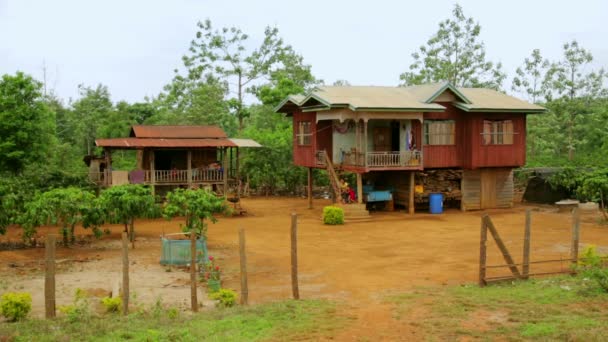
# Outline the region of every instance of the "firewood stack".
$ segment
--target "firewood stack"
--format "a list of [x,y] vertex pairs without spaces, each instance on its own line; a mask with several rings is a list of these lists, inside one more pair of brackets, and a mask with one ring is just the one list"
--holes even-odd
[[415,194],[419,197],[427,197],[431,193],[443,193],[446,199],[461,199],[461,192],[460,185],[463,174],[462,170],[445,169],[443,170],[426,170],[416,174],[416,185],[423,185],[424,194]]

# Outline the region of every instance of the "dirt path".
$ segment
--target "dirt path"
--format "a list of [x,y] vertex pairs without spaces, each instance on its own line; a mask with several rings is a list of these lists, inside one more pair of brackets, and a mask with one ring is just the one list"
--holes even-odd
[[[250,302],[257,303],[287,299],[291,297],[289,243],[290,211],[298,212],[300,291],[302,298],[326,298],[344,301],[349,311],[343,314],[357,317],[351,328],[338,336],[338,340],[352,340],[355,335],[362,340],[383,338],[394,339],[419,333],[390,318],[390,305],[382,303],[388,293],[408,291],[417,286],[436,285],[452,285],[475,282],[478,268],[480,212],[448,211],[442,215],[416,214],[413,218],[402,212],[372,213],[373,221],[332,227],[322,225],[320,219],[322,207],[329,201],[315,200],[315,210],[306,210],[306,199],[272,198],[245,199],[243,205],[250,215],[242,217],[220,218],[218,224],[210,224],[208,245],[211,253],[225,269],[223,286],[239,290],[238,265],[238,228],[246,228],[248,248],[249,294]],[[160,253],[160,234],[179,232],[179,221],[160,220],[137,221],[138,244],[132,255],[135,270],[140,271],[142,288],[137,293],[145,294],[164,295],[164,284],[181,284],[180,291],[166,297],[165,303],[188,298],[187,285],[180,277],[187,278],[187,274],[179,271],[168,272],[158,264]],[[106,283],[109,277],[120,271],[119,252],[116,246],[122,227],[112,225],[110,236],[86,246],[70,249],[58,248],[59,258],[81,259],[87,261],[78,266],[65,269],[66,273],[78,273],[92,283]],[[570,218],[568,214],[557,213],[550,207],[534,208],[532,219],[532,260],[568,257],[570,241]],[[24,289],[36,291],[42,278],[41,265],[34,264],[43,257],[43,249],[0,252],[2,279],[18,276]],[[525,207],[521,206],[513,209],[488,211],[507,246],[512,252],[516,261],[521,260],[522,243]],[[583,214],[581,243],[597,245],[608,253],[608,229],[595,224],[596,214]],[[494,244],[490,242],[488,264],[502,263],[500,254]],[[569,267],[566,263],[531,269],[537,271]],[[66,291],[78,285],[75,277],[66,281]],[[24,267],[9,267],[10,263],[20,263]],[[16,238],[16,232],[11,232],[7,238]],[[504,270],[496,270],[495,275],[504,274]],[[79,229],[78,234],[89,233]]]

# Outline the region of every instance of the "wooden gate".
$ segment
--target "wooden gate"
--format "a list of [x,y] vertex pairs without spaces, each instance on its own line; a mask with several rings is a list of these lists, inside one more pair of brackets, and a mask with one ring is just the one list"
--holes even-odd
[[[516,263],[501,238],[498,231],[488,215],[484,214],[481,219],[480,246],[479,279],[478,284],[482,287],[493,282],[514,280],[521,279],[527,279],[531,276],[536,276],[554,274],[570,274],[575,273],[574,268],[569,266],[567,270],[562,270],[551,272],[542,272],[530,273],[530,265],[537,264],[568,262],[570,265],[575,266],[578,262],[578,254],[580,230],[580,218],[578,210],[575,208],[572,213],[572,229],[570,258],[566,259],[543,260],[537,261],[530,261],[531,209],[526,210],[523,246],[523,257],[521,263]],[[488,230],[504,258],[505,264],[493,265],[487,265],[487,244]],[[511,274],[506,276],[488,277],[486,275],[488,269],[493,269],[495,268],[508,268]]]

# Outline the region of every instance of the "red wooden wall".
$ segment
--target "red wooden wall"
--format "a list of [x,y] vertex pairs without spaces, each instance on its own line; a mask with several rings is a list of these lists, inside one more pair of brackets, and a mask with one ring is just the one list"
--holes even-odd
[[[317,138],[316,133],[317,129],[316,118],[316,112],[304,112],[298,111],[293,113],[293,152],[294,164],[298,166],[313,167],[315,166],[315,157]],[[312,136],[310,145],[298,145],[297,142],[296,136],[298,128],[298,123],[302,121],[311,121],[311,128]]]
[[[482,113],[469,113],[468,128],[471,132],[469,141],[470,151],[464,168],[474,169],[482,167],[516,167],[525,165],[526,143],[526,119],[525,114],[511,113],[490,113],[486,114]],[[512,120],[514,133],[512,145],[483,145],[482,140],[483,123],[484,119],[505,120]]]
[[461,110],[457,109],[449,103],[439,103],[447,108],[444,112],[430,113],[424,113],[424,119],[444,119],[455,120],[456,124],[455,141],[455,145],[423,145],[423,164],[425,168],[437,168],[462,167],[465,136],[465,127],[466,123]]

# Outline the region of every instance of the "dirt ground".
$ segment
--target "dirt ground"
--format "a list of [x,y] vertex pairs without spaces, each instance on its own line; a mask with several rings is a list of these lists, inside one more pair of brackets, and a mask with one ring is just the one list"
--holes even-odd
[[[249,212],[245,217],[219,218],[218,223],[209,225],[208,242],[209,251],[224,269],[223,287],[239,290],[238,228],[244,227],[246,231],[250,303],[258,303],[291,298],[289,231],[292,210],[298,214],[298,243],[300,292],[301,298],[325,298],[341,300],[350,305],[349,315],[358,322],[337,336],[337,340],[350,340],[367,336],[394,339],[416,336],[416,332],[406,331],[404,327],[391,327],[391,333],[385,332],[393,322],[383,298],[389,294],[412,290],[418,286],[441,286],[476,282],[478,274],[480,218],[484,212],[489,214],[516,262],[521,261],[525,206],[521,205],[514,208],[463,213],[454,209],[440,215],[421,213],[411,216],[403,212],[372,212],[373,221],[339,226],[324,226],[320,220],[322,207],[331,203],[327,200],[315,200],[315,209],[308,211],[306,198],[252,198],[243,200],[243,207]],[[160,266],[160,234],[179,232],[180,220],[168,221],[159,219],[136,222],[137,241],[135,249],[130,251],[132,288],[136,293],[138,303],[151,306],[160,296],[165,304],[188,308],[189,294],[188,272]],[[110,226],[111,234],[98,241],[70,248],[58,247],[58,306],[69,303],[77,287],[104,294],[114,287],[121,273],[119,236],[122,226]],[[0,252],[0,290],[15,289],[32,293],[34,298],[34,314],[43,314],[43,248]],[[570,213],[559,213],[550,206],[528,206],[532,209],[531,260],[569,258],[571,223]],[[601,251],[608,252],[608,227],[597,225],[597,213],[582,212],[581,243],[597,245]],[[488,264],[505,263],[491,238],[488,244]],[[532,267],[530,272],[553,271],[569,268],[566,262]],[[498,269],[489,275],[507,275],[508,269]],[[17,239],[16,230],[1,239]],[[41,236],[56,228],[40,230]],[[89,231],[79,230],[76,234],[87,235]]]

